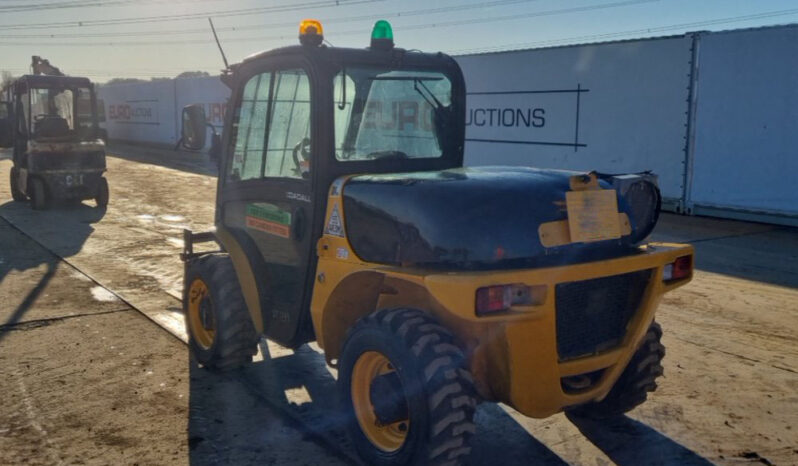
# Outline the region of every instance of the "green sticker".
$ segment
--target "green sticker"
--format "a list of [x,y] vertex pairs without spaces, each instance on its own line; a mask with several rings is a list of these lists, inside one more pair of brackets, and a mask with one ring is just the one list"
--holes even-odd
[[277,223],[288,226],[291,224],[291,213],[283,210],[273,204],[265,203],[254,203],[250,204],[247,204],[246,211],[246,215],[257,218]]
[[285,211],[276,206],[266,203],[255,203],[246,205],[246,226],[251,229],[256,230],[284,238],[290,238],[291,213]]

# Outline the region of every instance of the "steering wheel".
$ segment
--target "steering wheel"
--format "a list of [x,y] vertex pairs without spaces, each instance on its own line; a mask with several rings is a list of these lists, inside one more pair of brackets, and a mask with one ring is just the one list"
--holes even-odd
[[[311,141],[309,138],[305,137],[293,147],[293,159],[295,166],[295,172],[299,174],[304,178],[309,177],[310,167],[310,147]],[[299,159],[301,154],[301,160]]]
[[34,122],[39,122],[49,118],[61,118],[61,116],[57,114],[38,114],[33,117]]

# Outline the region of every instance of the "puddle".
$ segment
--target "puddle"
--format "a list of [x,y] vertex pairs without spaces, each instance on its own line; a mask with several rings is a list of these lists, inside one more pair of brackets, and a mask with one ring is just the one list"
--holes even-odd
[[179,238],[169,237],[166,240],[169,244],[178,248],[182,249],[184,244],[182,239]]
[[109,302],[118,301],[118,298],[112,293],[104,288],[100,286],[96,286],[91,288],[91,292],[94,299],[101,302]]
[[180,222],[185,220],[185,217],[178,215],[166,214],[168,215],[163,215],[159,216],[159,218],[167,222]]

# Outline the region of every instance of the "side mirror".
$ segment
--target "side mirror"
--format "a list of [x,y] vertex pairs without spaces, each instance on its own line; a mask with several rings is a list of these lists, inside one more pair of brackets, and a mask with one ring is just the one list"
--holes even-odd
[[206,143],[206,118],[203,105],[199,104],[193,104],[184,107],[182,113],[181,145],[186,149],[193,150],[200,150],[204,148]]
[[0,102],[0,148],[9,148],[13,146],[13,131],[15,127],[13,117],[12,106],[10,102]]

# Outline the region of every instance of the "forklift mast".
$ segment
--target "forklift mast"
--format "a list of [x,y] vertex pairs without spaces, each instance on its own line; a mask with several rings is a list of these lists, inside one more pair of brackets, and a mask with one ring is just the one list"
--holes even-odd
[[32,62],[31,66],[33,75],[66,76],[59,68],[54,66],[50,64],[49,60],[41,58],[40,56],[32,56]]

